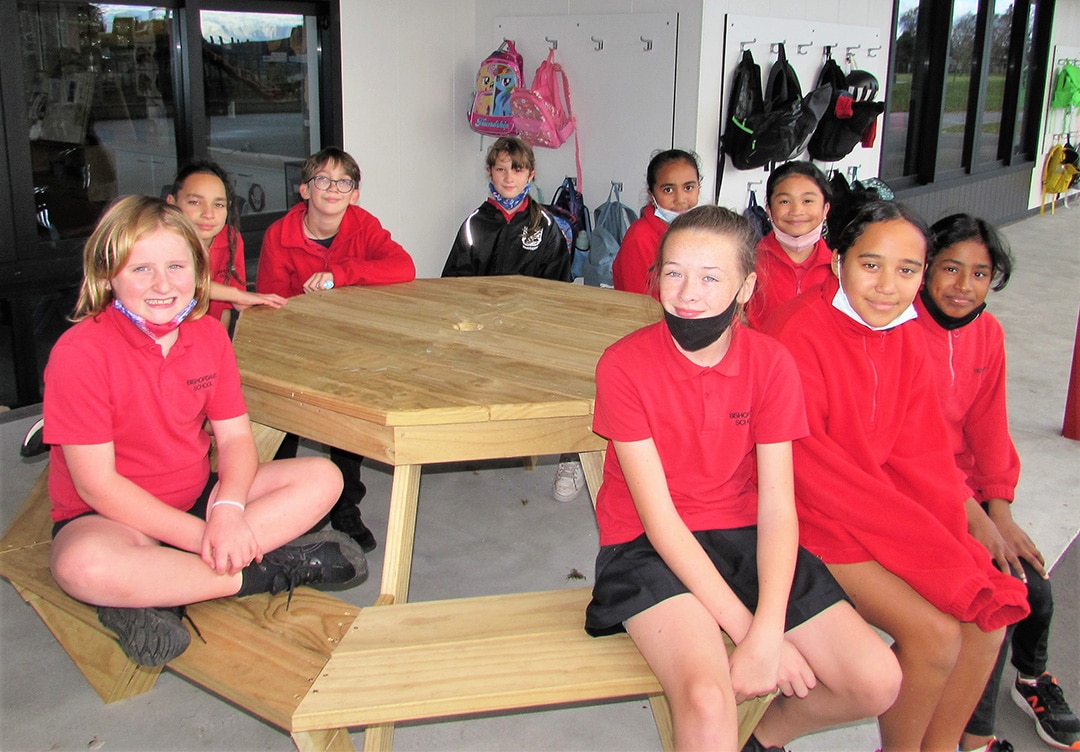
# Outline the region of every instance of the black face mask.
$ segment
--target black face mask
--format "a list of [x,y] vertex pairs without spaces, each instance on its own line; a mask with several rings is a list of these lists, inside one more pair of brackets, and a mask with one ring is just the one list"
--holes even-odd
[[715,342],[725,333],[732,323],[736,309],[737,294],[726,310],[715,316],[699,318],[682,318],[670,313],[665,308],[664,316],[669,330],[675,340],[684,351],[693,352],[703,349]]
[[933,320],[946,330],[954,330],[965,326],[973,321],[982,313],[986,306],[985,302],[965,316],[959,318],[950,316],[941,309],[925,287],[920,290],[919,294],[928,312]]

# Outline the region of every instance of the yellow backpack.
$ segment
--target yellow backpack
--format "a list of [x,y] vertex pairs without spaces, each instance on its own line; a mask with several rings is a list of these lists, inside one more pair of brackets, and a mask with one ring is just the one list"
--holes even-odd
[[1055,144],[1047,154],[1044,162],[1042,180],[1042,202],[1040,208],[1040,214],[1044,214],[1047,197],[1050,196],[1051,214],[1055,212],[1056,205],[1053,197],[1068,190],[1074,178],[1080,171],[1077,167],[1067,162],[1064,147],[1060,144]]

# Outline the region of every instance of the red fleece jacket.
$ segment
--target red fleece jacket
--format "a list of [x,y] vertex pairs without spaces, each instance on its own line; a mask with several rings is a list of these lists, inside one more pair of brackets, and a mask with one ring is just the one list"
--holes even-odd
[[965,474],[971,495],[981,502],[995,497],[1013,502],[1020,471],[1020,461],[1009,431],[1006,397],[1006,361],[1002,326],[990,313],[985,311],[971,323],[951,331],[942,328],[930,315],[919,297],[915,302],[926,338],[933,371],[958,468]]
[[807,259],[800,264],[795,264],[784,250],[773,232],[769,233],[758,242],[756,268],[757,280],[754,292],[746,306],[748,321],[753,328],[761,329],[768,317],[780,306],[802,293],[820,284],[832,275],[831,267],[832,251],[823,239],[817,242]]
[[329,249],[308,238],[303,229],[303,219],[307,211],[306,202],[300,202],[267,229],[264,237],[256,281],[257,291],[292,297],[303,293],[303,283],[315,273],[328,271],[333,273],[336,286],[389,284],[410,281],[415,278],[415,268],[412,258],[390,235],[373,215],[356,205],[350,205]]
[[774,315],[765,327],[791,350],[802,375],[811,435],[794,443],[795,492],[800,521],[800,543],[829,563],[850,563],[875,560],[909,584],[937,609],[989,632],[1027,616],[1026,589],[1019,580],[997,571],[983,546],[968,534],[964,506],[968,493],[955,464],[928,361],[925,338],[918,324],[910,323],[877,333],[835,309],[831,303],[839,284],[832,277],[815,293],[804,295]]
[[614,260],[612,267],[614,287],[619,290],[653,295],[657,299],[659,293],[647,291],[648,270],[655,262],[661,240],[669,225],[656,216],[654,206],[650,204],[643,209],[640,217],[631,224],[626,233]]

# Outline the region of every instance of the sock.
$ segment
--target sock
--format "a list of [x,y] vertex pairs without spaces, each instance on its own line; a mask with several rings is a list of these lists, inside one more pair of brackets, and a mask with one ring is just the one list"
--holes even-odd
[[278,568],[252,562],[241,571],[242,577],[242,583],[235,597],[241,597],[270,591],[277,569]]
[[1019,671],[1017,674],[1017,682],[1020,682],[1033,686],[1037,685],[1038,677],[1033,677],[1021,674]]

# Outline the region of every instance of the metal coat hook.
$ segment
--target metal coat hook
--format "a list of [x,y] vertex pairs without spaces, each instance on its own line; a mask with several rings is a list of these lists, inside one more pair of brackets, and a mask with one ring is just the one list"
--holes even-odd
[[797,43],[796,50],[798,55],[803,55],[808,54],[805,50],[810,48],[814,46],[814,43]]
[[611,185],[616,191],[621,193],[623,190],[623,183],[618,181],[611,181]]
[[744,41],[740,41],[740,52],[744,52],[748,45],[755,44],[757,41],[756,37],[753,39]]
[[839,46],[839,43],[831,43],[833,44],[824,45],[823,49],[824,51],[824,56],[827,60],[832,59],[832,53],[833,49]]
[[765,181],[761,180],[756,180],[752,181],[747,181],[747,190],[752,192],[754,185],[760,185]]
[[604,46],[604,39],[597,39],[595,36],[591,36],[590,39],[595,45],[595,51],[602,51]]
[[558,40],[549,38],[545,36],[545,40],[549,45],[549,50],[557,50],[558,44]]
[[866,51],[867,57],[875,57],[877,52],[881,49],[881,46],[876,46],[872,47],[868,47]]
[[770,43],[770,53],[778,53],[781,45],[786,45],[786,40],[781,40],[781,41]]
[[644,51],[647,52],[652,50],[653,46],[653,41],[650,39],[646,39],[643,35],[639,37],[641,41],[644,45]]

